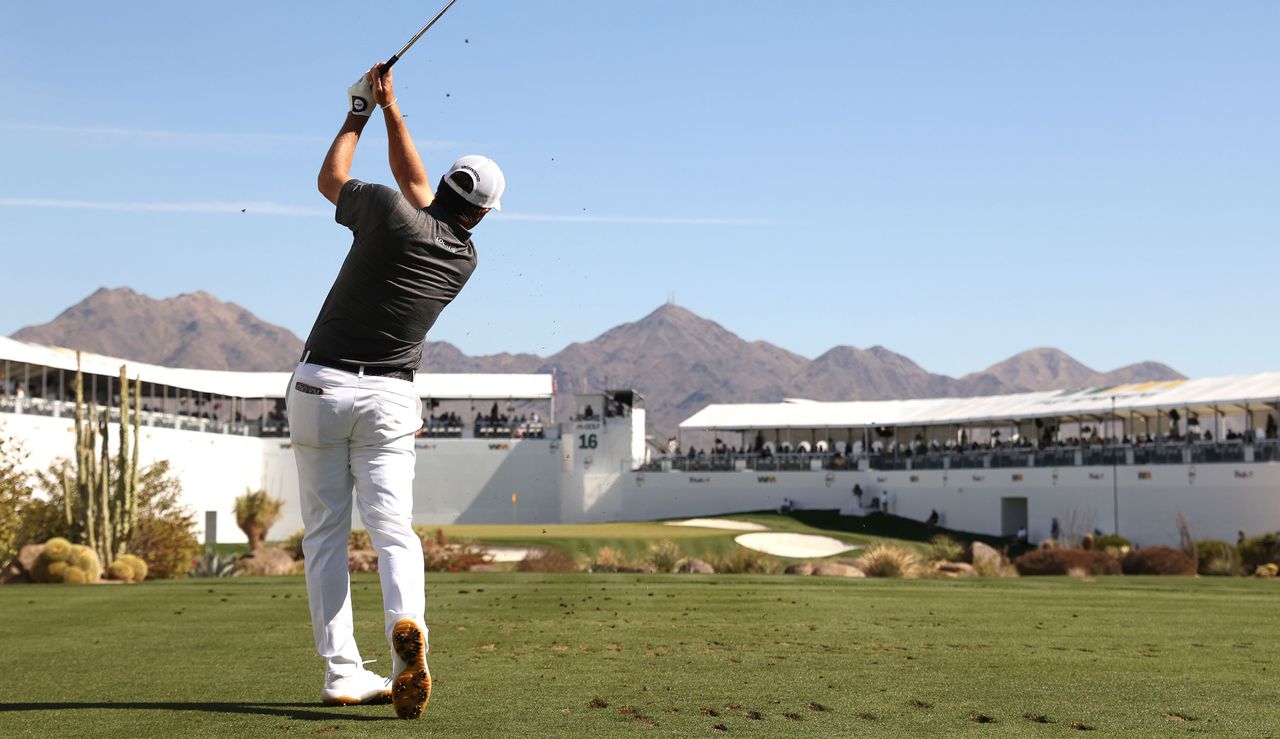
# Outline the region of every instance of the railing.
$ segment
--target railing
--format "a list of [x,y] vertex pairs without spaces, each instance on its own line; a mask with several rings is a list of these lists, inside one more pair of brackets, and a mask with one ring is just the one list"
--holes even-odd
[[645,470],[702,471],[793,471],[855,469],[864,461],[872,470],[887,471],[957,469],[1136,465],[1280,462],[1280,439],[1249,441],[1237,440],[1218,442],[1165,442],[1136,445],[1122,444],[1035,448],[995,448],[936,450],[919,453],[882,453],[853,457],[838,453],[782,453],[769,455],[730,452],[656,458],[645,465]]

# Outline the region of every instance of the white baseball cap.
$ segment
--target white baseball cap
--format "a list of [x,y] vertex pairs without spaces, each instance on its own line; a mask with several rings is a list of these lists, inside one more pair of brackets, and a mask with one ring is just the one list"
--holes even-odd
[[[469,155],[461,158],[453,164],[444,177],[449,186],[462,197],[475,206],[501,211],[500,199],[505,189],[505,177],[498,165],[490,158],[479,155]],[[471,192],[464,192],[451,178],[456,172],[464,172],[472,178],[474,185]]]

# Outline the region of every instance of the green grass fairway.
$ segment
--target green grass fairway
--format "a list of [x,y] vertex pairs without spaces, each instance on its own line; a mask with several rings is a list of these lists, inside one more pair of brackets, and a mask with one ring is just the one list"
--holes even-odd
[[[1275,638],[1280,582],[1247,579],[1103,578],[1090,582],[1063,578],[950,581],[897,581],[745,576],[472,574],[429,576],[430,662],[436,681],[432,704],[421,722],[396,722],[389,707],[325,708],[317,705],[322,666],[312,652],[304,587],[301,578],[187,580],[127,586],[0,586],[0,652],[5,670],[0,690],[0,736],[460,736],[731,736],[1072,736],[1089,727],[1093,736],[1274,735],[1279,724],[1280,639]],[[387,669],[376,576],[359,576],[353,584],[360,639],[375,668]]]

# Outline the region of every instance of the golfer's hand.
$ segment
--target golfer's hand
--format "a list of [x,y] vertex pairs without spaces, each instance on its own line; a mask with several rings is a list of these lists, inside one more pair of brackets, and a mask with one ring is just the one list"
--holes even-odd
[[392,77],[392,70],[387,70],[385,75],[379,73],[383,63],[376,63],[366,75],[366,80],[371,87],[374,99],[379,106],[386,106],[395,99]]
[[373,89],[366,74],[359,79],[348,88],[349,109],[351,114],[368,118],[376,104]]

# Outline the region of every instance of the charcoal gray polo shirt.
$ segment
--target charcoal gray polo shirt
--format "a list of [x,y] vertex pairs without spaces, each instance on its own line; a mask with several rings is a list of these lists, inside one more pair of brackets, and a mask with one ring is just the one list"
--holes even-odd
[[397,190],[352,179],[343,184],[337,201],[336,221],[354,231],[354,242],[310,332],[305,348],[311,352],[354,364],[416,369],[420,365],[425,336],[445,306],[458,294],[475,269],[476,256],[470,232],[458,224],[451,215],[435,204],[416,210]]

